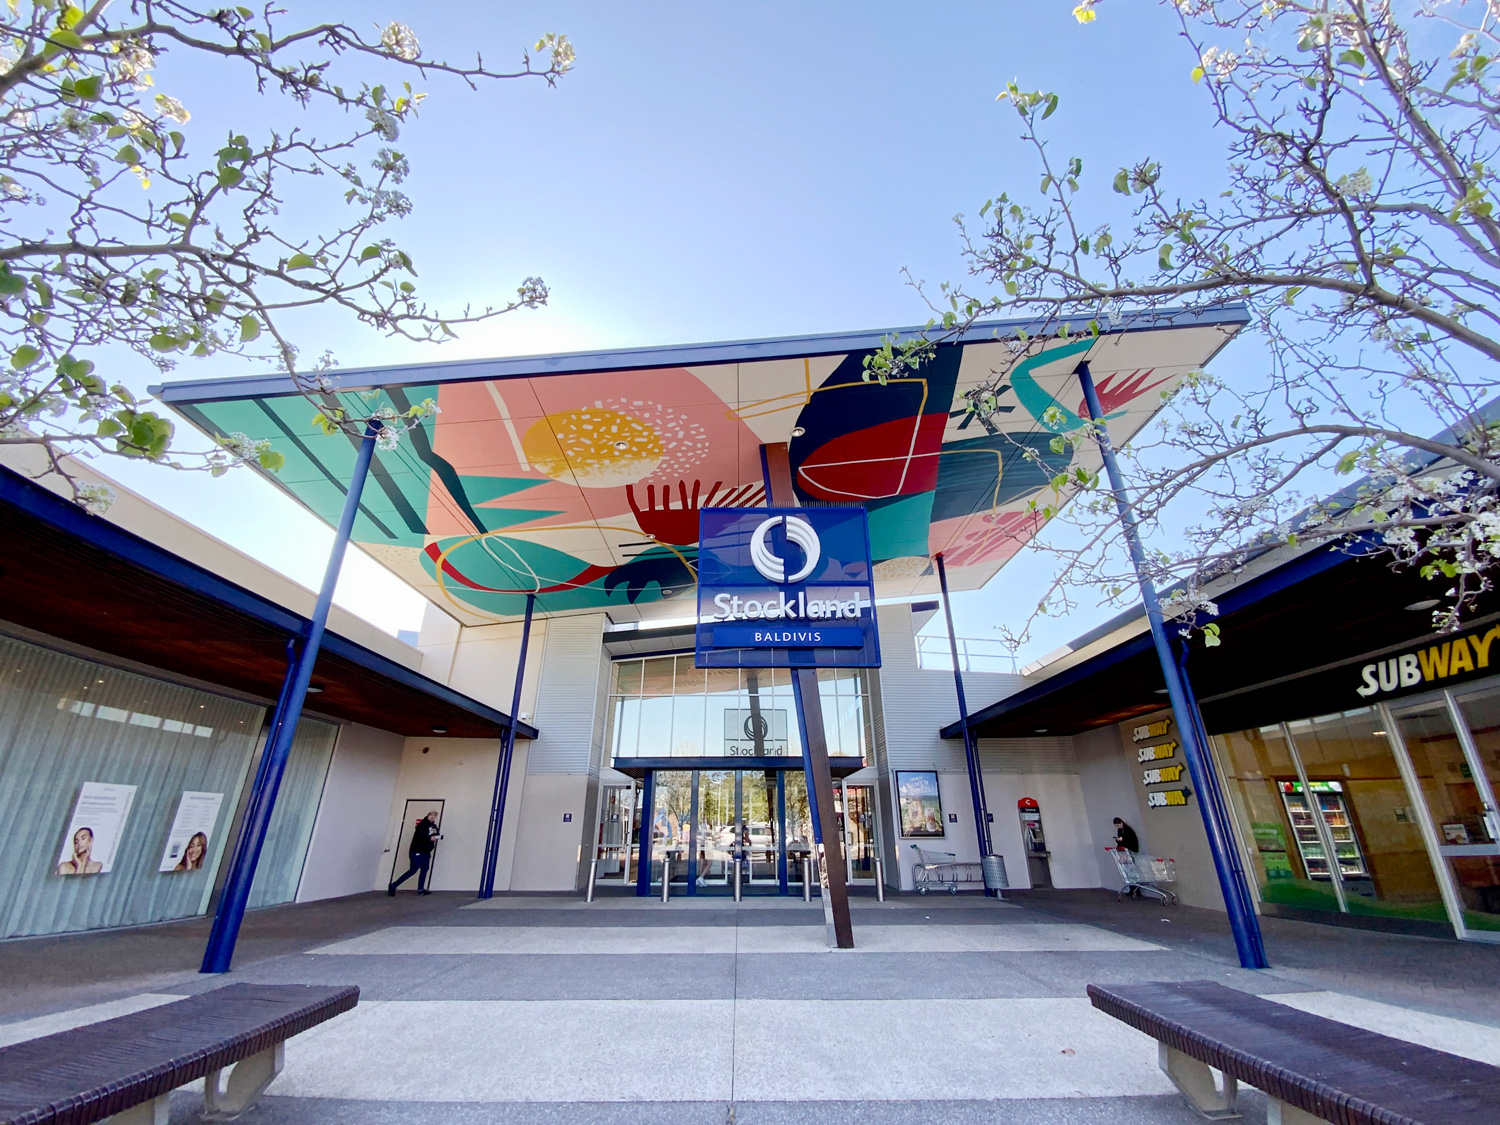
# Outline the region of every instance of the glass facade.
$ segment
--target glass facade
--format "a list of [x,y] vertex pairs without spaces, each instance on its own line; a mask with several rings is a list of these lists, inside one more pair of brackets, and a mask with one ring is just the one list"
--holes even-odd
[[[0,871],[0,938],[142,924],[198,915],[205,912],[259,741],[266,708],[78,658],[0,635],[0,807],[5,808],[6,860]],[[338,727],[306,719],[300,722],[254,886],[252,905],[286,902],[295,896]]]
[[1500,686],[1481,687],[1459,694],[1448,692],[1303,719],[1217,736],[1215,741],[1232,809],[1262,903],[1452,926],[1460,937],[1500,939],[1500,822],[1493,787],[1500,770]]
[[[692,654],[616,661],[610,704],[608,742],[612,759],[713,758],[801,758],[803,751],[789,671],[782,669],[696,669]],[[871,742],[865,673],[855,669],[825,669],[817,671],[829,757],[864,757]]]

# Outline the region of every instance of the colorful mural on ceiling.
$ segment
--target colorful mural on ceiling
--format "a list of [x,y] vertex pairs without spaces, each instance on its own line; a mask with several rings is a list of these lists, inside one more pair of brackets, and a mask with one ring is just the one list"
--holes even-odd
[[[1133,436],[1186,374],[1202,365],[1241,325],[1221,321],[1034,344],[1019,355],[1003,340],[941,345],[915,373],[884,385],[863,380],[865,351],[641,369],[475,378],[472,364],[434,366],[428,381],[381,384],[379,371],[344,373],[348,389],[334,396],[361,413],[386,400],[399,410],[433,396],[442,412],[376,459],[354,535],[362,547],[466,624],[509,619],[523,613],[527,593],[537,594],[539,611],[551,614],[607,609],[615,618],[668,617],[691,611],[699,507],[763,506],[761,444],[786,441],[797,492],[804,503],[864,504],[869,510],[878,597],[900,597],[936,590],[931,557],[942,551],[955,589],[979,588],[1037,532],[1040,520],[1025,509],[1078,454],[1052,451],[1051,437],[1078,424],[1082,404],[1074,369],[1088,358],[1117,443]],[[199,384],[166,389],[164,397],[204,430],[272,439],[287,464],[273,479],[325,520],[336,520],[354,458],[355,440],[318,431],[307,399],[286,393],[192,397]]]

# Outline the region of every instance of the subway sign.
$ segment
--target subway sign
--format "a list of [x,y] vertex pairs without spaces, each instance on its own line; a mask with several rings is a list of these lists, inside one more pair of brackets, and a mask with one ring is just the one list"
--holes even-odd
[[[1369,699],[1472,678],[1489,672],[1493,646],[1500,637],[1500,626],[1487,626],[1365,664],[1358,669],[1359,682],[1355,689],[1359,696]],[[1493,653],[1500,661],[1500,646],[1496,646]]]
[[867,517],[864,507],[811,508],[701,508],[698,568],[698,623],[696,633],[696,664],[700,667],[880,667]]

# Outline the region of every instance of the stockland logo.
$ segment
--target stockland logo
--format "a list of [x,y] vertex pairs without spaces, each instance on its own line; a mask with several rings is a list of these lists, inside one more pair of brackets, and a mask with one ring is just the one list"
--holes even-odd
[[1356,690],[1359,695],[1366,698],[1472,673],[1489,668],[1492,645],[1500,635],[1500,625],[1486,630],[1452,638],[1418,650],[1397,655],[1364,665],[1360,671],[1362,683]]
[[[819,537],[810,523],[796,516],[778,516],[770,518],[759,524],[752,535],[750,547],[751,561],[756,570],[769,581],[779,584],[795,584],[807,578],[814,570],[820,558],[821,548]],[[801,548],[804,554],[804,564],[789,576],[786,572],[786,561],[771,551],[767,542],[767,533],[784,522],[786,538]]]

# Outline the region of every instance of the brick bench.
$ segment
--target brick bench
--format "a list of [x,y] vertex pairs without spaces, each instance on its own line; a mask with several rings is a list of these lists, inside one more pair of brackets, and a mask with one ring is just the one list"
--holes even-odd
[[[1235,1118],[1236,1082],[1246,1082],[1269,1095],[1268,1125],[1297,1125],[1325,1121],[1348,1125],[1490,1125],[1500,1122],[1500,1068],[1357,1028],[1206,981],[1087,988],[1094,1007],[1159,1040],[1159,1064],[1197,1110],[1209,1119]],[[1224,1084],[1218,1086],[1210,1067],[1223,1072]]]
[[236,984],[140,1012],[0,1048],[0,1125],[81,1125],[108,1120],[112,1125],[167,1125],[170,1091],[200,1078],[205,1079],[205,1118],[225,1121],[245,1111],[283,1069],[285,1040],[356,1006],[359,988]]

